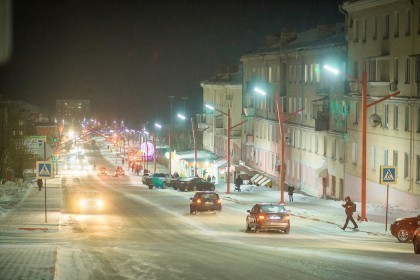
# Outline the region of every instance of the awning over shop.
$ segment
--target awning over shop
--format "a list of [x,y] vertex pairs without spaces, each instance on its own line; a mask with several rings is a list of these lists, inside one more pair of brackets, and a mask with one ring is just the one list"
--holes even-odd
[[[220,158],[220,157],[212,153],[205,151],[199,150],[201,151],[197,151],[197,161],[198,163],[207,162],[211,163],[216,160]],[[180,160],[183,160],[187,162],[194,162],[195,158],[194,150],[190,151],[177,152],[176,155]]]

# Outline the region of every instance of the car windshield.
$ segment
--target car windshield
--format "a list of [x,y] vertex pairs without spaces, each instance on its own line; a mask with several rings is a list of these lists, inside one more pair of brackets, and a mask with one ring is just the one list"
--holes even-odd
[[285,208],[281,205],[262,205],[261,208],[261,212],[270,213],[286,212]]
[[217,194],[213,193],[208,193],[210,194],[205,193],[207,194],[201,194],[201,198],[207,200],[215,200],[219,198]]
[[97,192],[84,192],[86,193],[82,193],[81,196],[85,198],[89,198],[93,199],[100,198],[100,194]]

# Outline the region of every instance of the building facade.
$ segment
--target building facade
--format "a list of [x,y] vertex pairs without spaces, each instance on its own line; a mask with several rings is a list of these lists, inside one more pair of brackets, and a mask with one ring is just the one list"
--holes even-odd
[[79,124],[85,119],[90,119],[90,100],[80,99],[61,99],[56,101],[56,117],[58,121],[64,120],[66,124]]
[[[420,1],[398,0],[362,0],[358,1],[345,1],[341,7],[346,16],[348,51],[348,74],[361,79],[364,70],[367,75],[367,96],[369,104],[393,92],[399,91],[400,95],[367,108],[367,149],[366,153],[367,201],[371,203],[384,203],[386,198],[386,186],[381,185],[379,179],[380,165],[391,165],[397,168],[397,184],[390,185],[389,200],[392,205],[420,208]],[[360,186],[361,170],[361,122],[362,111],[361,104],[361,88],[360,83],[350,82],[348,100],[349,105],[348,126],[348,141],[346,147],[346,174],[345,185],[354,186]],[[360,197],[360,189],[356,187],[350,194],[355,197]]]
[[[295,186],[307,193],[317,196],[330,196],[341,198],[344,192],[344,142],[346,130],[346,110],[343,79],[334,79],[322,69],[323,64],[332,62],[342,67],[346,66],[347,52],[345,39],[344,25],[320,25],[314,29],[298,33],[289,29],[283,29],[276,43],[240,57],[244,71],[243,79],[244,87],[244,114],[251,119],[245,124],[242,156],[247,165],[272,177],[275,182],[279,182],[278,173],[280,164],[285,164],[285,180],[286,184]],[[286,119],[284,125],[285,163],[281,162],[280,145],[283,138],[280,134],[277,106],[279,106],[281,113]],[[266,93],[266,96],[258,95],[256,88]],[[275,100],[279,95],[279,103]]]

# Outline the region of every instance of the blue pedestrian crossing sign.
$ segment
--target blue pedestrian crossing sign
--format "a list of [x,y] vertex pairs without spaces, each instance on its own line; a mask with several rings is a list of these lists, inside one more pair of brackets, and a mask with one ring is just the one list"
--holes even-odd
[[396,184],[397,182],[397,167],[395,166],[381,166],[380,169],[380,183],[383,184]]
[[37,161],[36,164],[36,178],[39,179],[43,179],[54,178],[53,166],[53,162],[47,161]]

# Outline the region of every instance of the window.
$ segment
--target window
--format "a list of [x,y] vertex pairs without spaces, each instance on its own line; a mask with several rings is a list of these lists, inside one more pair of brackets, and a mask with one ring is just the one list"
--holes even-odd
[[410,69],[411,67],[410,58],[406,58],[406,63],[405,78],[405,83],[408,84],[410,83]]
[[399,122],[398,117],[398,105],[395,105],[394,108],[394,129],[397,130],[398,130],[398,120]]
[[307,83],[308,81],[308,77],[309,79],[308,74],[308,66],[309,65],[305,64],[304,69],[304,82]]
[[367,26],[366,18],[364,18],[363,21],[362,32],[362,36],[361,34],[362,38],[362,42],[366,42],[366,31],[367,27],[366,24]]
[[393,164],[394,166],[398,166],[398,151],[394,150],[393,153]]
[[395,58],[394,76],[394,82],[398,83],[398,82],[399,78],[398,80],[399,66],[399,62],[398,58]]
[[328,137],[324,136],[323,154],[325,157],[327,154],[327,138]]
[[405,108],[405,120],[404,118],[405,126],[405,131],[410,131],[410,108],[411,107],[407,106]]
[[389,59],[378,58],[376,59],[370,59],[368,64],[369,66],[369,80],[373,82],[388,82],[390,81],[389,74]]
[[409,175],[409,155],[406,153],[404,153],[404,179],[408,179]]
[[319,136],[317,135],[315,135],[315,151],[313,151],[317,154],[318,153],[319,141]]
[[372,170],[375,170],[376,168],[376,148],[377,147],[373,146],[371,148],[371,154],[372,166]]
[[354,20],[353,38],[353,42],[358,42],[359,32],[359,20]]
[[388,165],[388,151],[389,150],[385,149],[383,151],[383,165]]
[[410,35],[411,29],[411,11],[409,10],[406,11],[406,16],[405,31],[405,35],[408,36]]
[[340,140],[339,145],[340,143],[339,148],[339,159],[340,161],[344,161],[345,149],[345,145],[343,140]]
[[332,144],[332,150],[331,155],[332,159],[336,159],[336,150],[337,140],[335,139],[333,139]]
[[418,154],[416,157],[416,182],[419,182],[420,180],[420,158]]
[[384,104],[384,110],[383,125],[382,123],[383,127],[384,128],[388,128],[389,120],[389,106],[388,104]]
[[272,71],[272,67],[270,67],[272,66],[268,67],[268,82],[272,83],[273,82],[272,75],[273,74]]
[[415,63],[415,81],[416,83],[420,83],[420,60],[416,60]]
[[373,26],[372,39],[375,40],[377,39],[377,17],[373,17]]
[[398,37],[399,35],[399,12],[397,12],[399,11],[395,12],[394,17],[394,37]]
[[288,66],[289,74],[289,82],[290,84],[293,80],[292,73],[292,68],[293,70],[292,65],[290,65]]
[[314,81],[316,82],[320,82],[320,74],[321,70],[320,69],[320,64],[315,64],[314,67]]
[[383,39],[386,40],[389,38],[389,14],[388,14],[384,16],[384,30]]
[[356,100],[354,103],[354,120],[353,124],[358,124],[359,104]]
[[357,143],[354,143],[353,141],[352,148],[352,161],[353,165],[357,165]]

